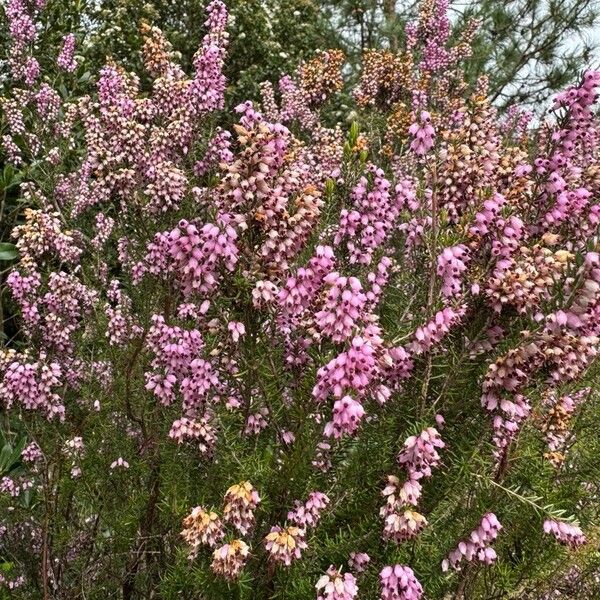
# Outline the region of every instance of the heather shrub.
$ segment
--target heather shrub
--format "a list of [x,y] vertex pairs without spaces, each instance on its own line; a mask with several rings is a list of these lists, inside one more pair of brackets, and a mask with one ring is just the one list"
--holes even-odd
[[[110,62],[95,76],[95,92],[62,94],[30,72],[37,3],[13,0],[11,64],[15,84],[3,101],[6,155],[19,172],[19,198],[27,207],[3,250],[5,296],[13,305],[0,357],[3,448],[0,452],[0,547],[2,591],[15,598],[216,598],[367,599],[597,597],[598,436],[597,363],[600,303],[598,134],[594,106],[600,73],[587,71],[578,83],[550,101],[550,114],[539,124],[517,107],[500,117],[487,98],[485,76],[473,87],[464,79],[476,23],[452,36],[444,0],[425,0],[399,52],[368,50],[354,94],[354,124],[330,127],[322,117],[332,96],[343,91],[344,55],[338,50],[321,51],[275,83],[262,84],[262,103],[243,102],[224,118],[227,9],[219,0],[208,5],[204,37],[187,74],[159,28],[144,26],[143,75]],[[56,62],[68,74],[74,55],[67,37]]]

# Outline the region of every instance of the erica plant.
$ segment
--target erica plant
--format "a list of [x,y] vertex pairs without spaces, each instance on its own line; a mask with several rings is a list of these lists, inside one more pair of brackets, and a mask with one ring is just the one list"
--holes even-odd
[[[43,2],[9,0],[12,84],[3,100],[5,159],[18,174],[22,208],[12,234],[3,280],[11,312],[0,352],[0,398],[4,444],[0,457],[0,584],[15,598],[248,598],[417,600],[421,598],[541,598],[554,591],[559,574],[594,572],[599,562],[586,541],[595,539],[598,502],[596,359],[600,342],[600,170],[596,103],[600,74],[591,70],[555,100],[539,123],[516,107],[500,116],[488,100],[485,75],[472,88],[463,74],[478,23],[453,33],[446,0],[424,0],[417,21],[407,24],[403,49],[367,51],[353,96],[352,126],[330,123],[326,103],[345,88],[343,54],[324,50],[276,83],[262,84],[262,101],[248,101],[225,114],[228,9],[218,0],[207,5],[204,37],[187,74],[160,28],[142,23],[144,73],[131,73],[110,60],[97,75],[94,94],[60,93],[49,76],[34,71],[36,23],[43,18]],[[67,79],[78,69],[75,37],[69,34],[57,50],[56,69]]]

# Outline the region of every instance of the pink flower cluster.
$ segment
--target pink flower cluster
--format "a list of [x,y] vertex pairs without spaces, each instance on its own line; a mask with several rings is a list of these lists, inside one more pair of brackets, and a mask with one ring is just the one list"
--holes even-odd
[[400,564],[390,566],[386,566],[380,573],[380,600],[421,600],[423,593],[423,589],[411,568]]
[[446,297],[457,296],[461,290],[461,277],[467,269],[468,260],[469,258],[468,249],[463,243],[459,245],[447,248],[438,256],[437,263],[437,275],[442,278],[442,285],[441,292]]
[[462,305],[455,309],[449,306],[436,313],[430,322],[423,326],[418,327],[415,332],[412,340],[408,347],[410,351],[418,355],[428,352],[441,342],[451,329],[460,323],[466,312],[466,306]]
[[361,337],[356,337],[352,340],[350,349],[340,354],[326,365],[320,368],[317,374],[317,381],[313,389],[313,395],[317,401],[324,401],[331,393],[335,398],[340,398],[349,393],[354,393],[360,397],[366,393],[367,389],[377,376],[378,368],[375,350],[368,340]]
[[198,419],[191,419],[184,417],[174,421],[169,432],[169,437],[174,440],[179,444],[195,442],[202,454],[211,455],[216,444],[217,438],[215,429],[211,424],[208,418],[204,416]]
[[410,147],[413,152],[419,156],[425,155],[434,146],[435,131],[431,123],[431,117],[428,111],[421,111],[418,118],[409,128],[409,132],[413,137]]
[[303,504],[297,501],[295,509],[287,513],[287,519],[299,527],[305,529],[309,527],[314,528],[318,523],[321,517],[321,513],[327,506],[330,502],[329,497],[321,492],[316,491],[310,493],[306,502]]
[[410,479],[417,480],[423,477],[431,477],[432,469],[437,467],[440,461],[440,457],[436,449],[441,448],[445,446],[438,431],[434,427],[429,427],[416,436],[411,436],[405,441],[403,450],[398,457],[398,463],[406,468]]
[[346,396],[335,401],[333,408],[333,421],[328,422],[325,427],[324,432],[325,436],[329,437],[333,437],[337,439],[341,438],[344,434],[351,435],[355,434],[365,414],[365,411],[361,403],[355,400],[350,396]]
[[65,36],[61,50],[57,58],[57,63],[60,68],[69,73],[73,72],[76,68],[76,64],[74,56],[75,48],[75,37],[72,33]]
[[266,551],[269,553],[270,559],[276,563],[284,564],[286,566],[290,566],[292,561],[300,559],[303,551],[308,547],[305,538],[305,530],[293,525],[284,528],[275,524],[265,538],[264,542]]
[[357,597],[358,589],[355,577],[350,573],[343,573],[332,565],[327,571],[318,581],[315,586],[317,593],[317,600],[353,600]]
[[225,494],[223,522],[215,511],[208,511],[202,506],[195,507],[188,516],[184,518],[181,535],[189,547],[188,559],[192,560],[196,558],[203,545],[214,549],[211,567],[215,574],[229,581],[237,581],[250,553],[250,546],[242,540],[236,538],[221,546],[217,546],[225,536],[225,525],[229,524],[245,536],[254,524],[254,511],[260,502],[260,497],[249,481],[245,481],[230,487]]
[[303,550],[307,548],[306,537],[307,529],[316,527],[321,517],[321,512],[326,508],[330,501],[326,495],[320,492],[312,492],[305,503],[296,502],[296,507],[288,513],[287,518],[292,524],[285,527],[274,525],[264,540],[265,548],[274,562],[290,566],[293,561],[300,558]]
[[373,165],[368,165],[367,169],[373,180],[370,190],[368,177],[362,176],[352,191],[352,209],[343,208],[340,212],[339,225],[333,242],[337,247],[344,241],[349,254],[350,263],[367,265],[371,264],[375,252],[387,242],[392,234],[408,198],[414,194],[414,186],[410,180],[401,180],[393,191],[391,182],[386,178],[383,170]]
[[249,555],[249,547],[243,540],[234,540],[214,550],[211,566],[214,573],[229,581],[233,581],[237,580],[246,562]]
[[43,7],[44,2],[41,2],[38,6],[25,0],[9,0],[6,7],[6,16],[8,23],[10,38],[10,43],[9,62],[11,69],[12,76],[16,79],[22,78],[26,75],[27,59],[27,47],[35,41],[38,35],[35,18],[38,9]]
[[433,468],[438,466],[440,457],[436,449],[445,446],[437,430],[430,426],[417,436],[411,436],[404,442],[404,449],[398,456],[399,463],[407,470],[408,478],[401,487],[398,478],[390,474],[387,479],[387,485],[382,492],[387,502],[380,508],[380,515],[384,520],[383,538],[399,543],[416,537],[428,523],[425,517],[407,505],[416,506],[421,496],[422,488],[419,480],[425,477],[431,477]]
[[226,79],[223,73],[223,69],[228,41],[228,34],[226,30],[228,22],[228,13],[225,4],[219,0],[213,0],[206,6],[207,19],[204,24],[208,31],[202,42],[201,46],[194,58],[193,65],[196,72],[190,86],[190,92],[194,108],[199,114],[223,108]]
[[213,548],[224,536],[223,526],[218,516],[215,512],[208,512],[201,506],[196,506],[191,512],[183,521],[184,530],[180,533],[190,547],[189,558],[192,559],[196,557],[200,549],[203,544]]
[[146,389],[151,390],[163,405],[169,405],[174,401],[177,383],[182,394],[184,411],[193,415],[201,411],[210,390],[218,384],[218,379],[209,362],[198,357],[205,346],[200,332],[196,329],[186,330],[176,326],[172,327],[167,325],[162,315],[152,315],[152,325],[147,336],[146,342],[148,349],[153,352],[154,358],[151,364],[155,372],[146,372]]
[[577,526],[564,521],[559,521],[551,519],[544,520],[543,528],[545,533],[553,535],[557,541],[572,548],[576,548],[586,543],[586,538],[581,529]]
[[323,281],[327,287],[326,298],[323,309],[314,315],[318,326],[323,335],[329,337],[335,342],[342,342],[349,338],[362,317],[367,300],[366,296],[362,290],[362,285],[356,277],[344,277],[335,271],[325,277]]
[[232,524],[242,535],[246,535],[249,530],[253,528],[255,521],[254,512],[260,502],[260,498],[257,492],[249,482],[245,482],[231,486],[225,494],[224,522]]
[[204,175],[212,169],[229,164],[233,161],[234,156],[230,149],[231,145],[231,132],[217,128],[217,130],[209,142],[205,153],[202,159],[196,162],[194,169],[194,173],[199,177]]
[[8,408],[17,403],[27,410],[38,410],[46,415],[48,419],[56,418],[63,419],[65,410],[61,397],[58,391],[62,383],[62,370],[58,362],[47,362],[45,356],[41,356],[39,361],[30,362],[23,358],[9,362],[0,381],[0,401]]
[[360,574],[366,570],[370,561],[370,557],[367,553],[361,552],[351,552],[349,558],[348,562],[349,566],[355,573]]
[[502,527],[497,518],[493,513],[487,513],[483,518],[478,528],[472,531],[469,537],[459,542],[458,546],[450,552],[447,558],[442,561],[442,570],[447,571],[449,567],[458,571],[463,560],[469,562],[476,560],[487,565],[491,564],[496,560],[497,556],[495,551],[490,544],[497,538],[498,534]]
[[205,224],[199,229],[193,223],[183,220],[170,232],[158,233],[148,247],[148,252],[143,262],[138,265],[135,273],[138,278],[145,272],[158,275],[173,277],[173,281],[180,287],[187,297],[196,294],[206,296],[216,289],[220,276],[220,270],[233,271],[238,259],[238,249],[235,243],[237,236],[235,229],[230,225],[219,226],[212,224]]
[[529,415],[531,411],[531,405],[527,398],[520,394],[516,394],[511,398],[502,398],[499,403],[493,417],[493,427],[494,433],[493,440],[495,448],[494,452],[496,459],[500,459],[503,453],[514,438]]

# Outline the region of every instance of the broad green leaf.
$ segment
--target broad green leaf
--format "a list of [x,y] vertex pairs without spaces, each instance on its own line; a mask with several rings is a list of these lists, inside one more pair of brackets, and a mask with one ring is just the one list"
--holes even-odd
[[6,242],[0,242],[0,261],[10,261],[16,259],[18,256],[18,252],[16,247],[14,244]]

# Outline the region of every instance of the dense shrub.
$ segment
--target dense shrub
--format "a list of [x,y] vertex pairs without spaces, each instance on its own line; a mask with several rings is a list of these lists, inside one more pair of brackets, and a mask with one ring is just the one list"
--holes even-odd
[[[31,51],[39,2],[11,1],[11,68],[15,84],[2,102],[8,126],[3,147],[19,171],[20,199],[28,206],[1,258],[19,254],[6,276],[6,287],[20,320],[11,320],[0,358],[3,448],[0,454],[2,584],[16,598],[309,598],[336,599],[503,598],[597,597],[598,554],[594,547],[598,509],[598,405],[595,390],[600,308],[598,132],[593,110],[600,73],[587,71],[578,84],[557,96],[547,120],[536,124],[516,107],[500,118],[487,99],[485,77],[472,87],[463,78],[475,22],[453,43],[444,0],[425,0],[418,21],[407,26],[407,46],[397,53],[369,50],[355,94],[355,123],[347,130],[325,126],[320,117],[330,97],[342,89],[344,57],[337,49],[321,52],[277,83],[262,85],[262,106],[246,102],[236,107],[232,131],[220,128],[226,89],[227,10],[219,0],[209,4],[205,34],[188,76],[159,28],[144,25],[143,77],[110,61],[98,74],[94,94],[60,93],[36,71]],[[72,39],[65,38],[57,63],[66,74],[73,71]]]

